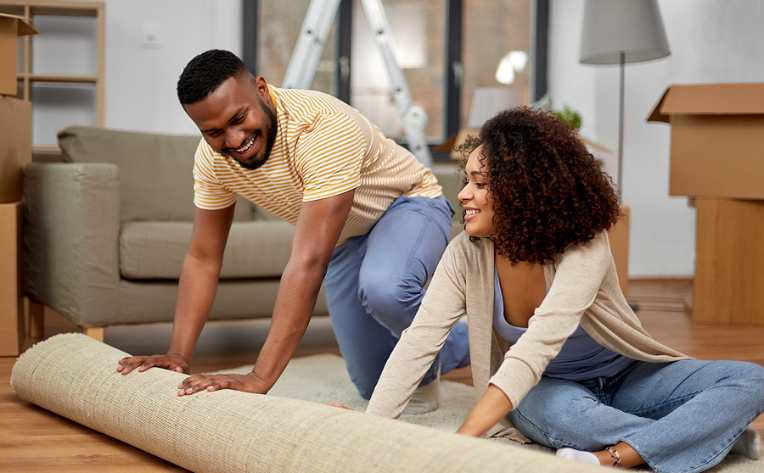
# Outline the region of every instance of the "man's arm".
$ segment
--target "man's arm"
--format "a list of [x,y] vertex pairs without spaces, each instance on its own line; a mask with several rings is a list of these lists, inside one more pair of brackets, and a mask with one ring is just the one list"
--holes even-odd
[[281,279],[269,332],[255,364],[253,372],[246,376],[228,375],[195,375],[188,378],[179,386],[182,394],[192,394],[203,390],[232,389],[265,394],[279,378],[294,352],[308,325],[322,281],[344,224],[352,206],[354,189],[340,195],[303,204],[296,226],[292,252]]
[[144,371],[154,366],[186,372],[191,361],[196,342],[206,320],[216,292],[226,242],[233,218],[235,204],[224,209],[216,210],[205,210],[196,208],[194,228],[191,243],[185,258],[180,278],[171,342],[168,353],[164,355],[127,357],[120,360],[117,370],[126,375],[133,370]]

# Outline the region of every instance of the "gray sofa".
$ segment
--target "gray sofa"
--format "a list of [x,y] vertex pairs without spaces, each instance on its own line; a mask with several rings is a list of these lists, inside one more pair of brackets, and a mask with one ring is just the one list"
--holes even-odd
[[[70,127],[59,133],[59,143],[64,155],[64,163],[34,163],[25,168],[23,260],[24,288],[31,300],[50,307],[86,330],[116,325],[172,321],[178,280],[184,256],[191,237],[193,212],[192,157],[200,139],[196,136],[171,136],[84,127]],[[293,226],[276,219],[244,200],[239,199],[226,250],[218,293],[210,315],[211,320],[270,317],[281,274],[290,254]],[[436,172],[453,204],[459,183],[455,166],[446,165]],[[315,314],[328,314],[322,293],[315,307]]]

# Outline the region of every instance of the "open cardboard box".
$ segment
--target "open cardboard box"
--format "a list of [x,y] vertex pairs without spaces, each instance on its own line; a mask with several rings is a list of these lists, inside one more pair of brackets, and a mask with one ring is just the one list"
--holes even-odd
[[764,161],[764,84],[760,83],[677,85],[667,88],[647,120],[671,123],[670,172],[669,194],[697,198],[696,253],[692,316],[695,321],[728,324],[764,324],[764,277],[760,276],[764,263]]
[[22,17],[0,13],[0,203],[14,202],[21,199],[21,168],[31,160],[31,103],[14,98],[18,91],[17,72],[18,36],[36,34],[36,30]]
[[37,33],[35,29],[22,17],[0,13],[0,262],[0,348],[0,356],[18,356],[22,342],[24,320],[22,312],[23,308],[20,284],[19,263],[22,185],[22,167],[31,160],[31,103],[15,98],[18,91],[18,73],[17,69],[18,47],[18,37]]
[[730,83],[725,84],[676,85],[668,87],[647,120],[671,123],[670,168],[669,195],[681,196],[752,199],[764,199],[764,83]]

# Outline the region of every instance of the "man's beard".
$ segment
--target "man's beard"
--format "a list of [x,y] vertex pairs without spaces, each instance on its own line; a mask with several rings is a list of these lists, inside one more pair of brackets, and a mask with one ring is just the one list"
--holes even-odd
[[234,158],[234,160],[243,168],[250,170],[255,170],[265,164],[270,156],[276,138],[277,130],[277,122],[275,113],[269,108],[265,104],[258,96],[258,98],[261,108],[268,118],[270,127],[266,138],[264,152],[262,158],[254,157],[246,162],[242,162]]

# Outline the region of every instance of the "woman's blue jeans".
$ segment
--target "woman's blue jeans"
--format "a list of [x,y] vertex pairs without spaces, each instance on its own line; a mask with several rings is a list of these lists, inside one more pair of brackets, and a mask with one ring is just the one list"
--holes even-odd
[[[396,199],[367,234],[349,239],[335,250],[324,280],[324,286],[333,329],[352,380],[362,397],[369,400],[387,360],[401,334],[411,323],[418,309],[426,287],[449,241],[453,211],[445,198],[402,197]],[[466,324],[460,323],[451,331],[441,352],[422,382],[426,384],[436,378],[439,369],[444,372],[469,364],[469,357]]]
[[597,451],[622,441],[634,448],[651,468],[659,473],[692,473],[704,471],[718,464],[727,454],[736,440],[751,422],[764,411],[764,368],[754,362],[683,360],[666,364],[636,362],[614,377],[575,382],[544,377],[508,416],[516,427],[535,442],[556,449],[568,447],[580,450]]

